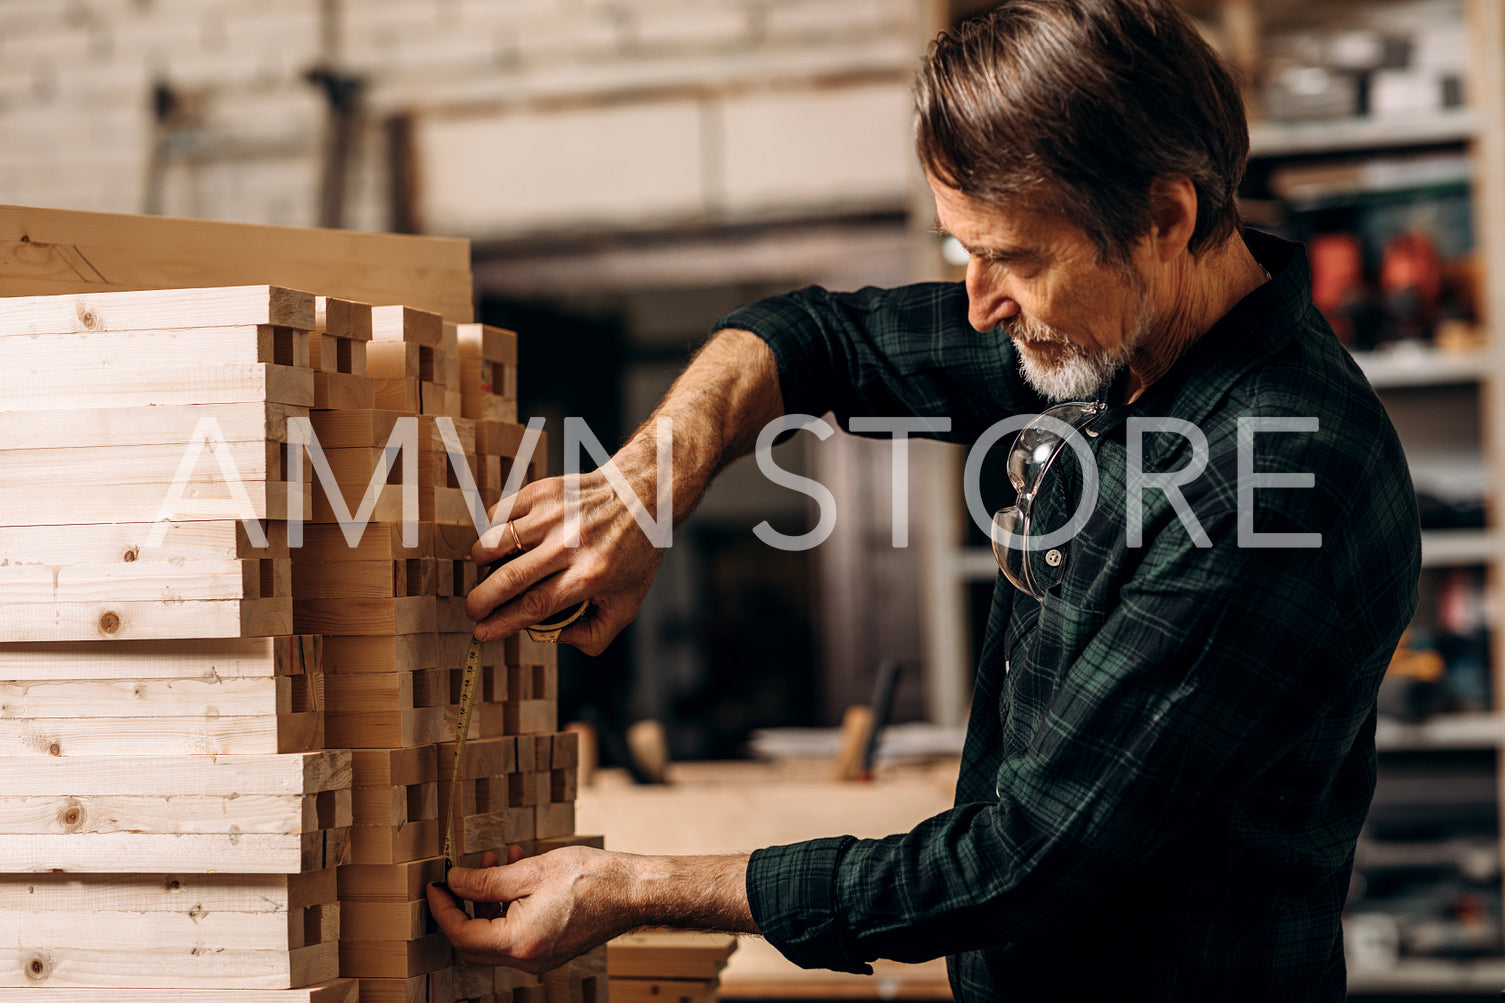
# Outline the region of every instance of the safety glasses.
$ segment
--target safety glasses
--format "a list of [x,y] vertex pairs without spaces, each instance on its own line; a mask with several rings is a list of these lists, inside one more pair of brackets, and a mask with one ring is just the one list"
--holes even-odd
[[[1015,504],[995,511],[991,531],[993,553],[1001,570],[1013,585],[1037,599],[1044,599],[1046,586],[1034,572],[1029,552],[1048,549],[1046,562],[1058,567],[1062,554],[1054,548],[1074,536],[1091,512],[1091,506],[1082,504],[1069,524],[1048,533],[1037,533],[1030,514],[1042,483],[1062,452],[1070,445],[1090,461],[1092,454],[1078,433],[1107,407],[1100,402],[1070,402],[1055,405],[1042,412],[1019,432],[1007,458],[1007,475],[1018,494]],[[1084,462],[1084,497],[1096,501],[1096,463]]]

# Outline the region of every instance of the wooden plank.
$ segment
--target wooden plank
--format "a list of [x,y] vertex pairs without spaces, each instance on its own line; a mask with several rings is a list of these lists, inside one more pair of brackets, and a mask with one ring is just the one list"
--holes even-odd
[[506,706],[506,729],[509,734],[523,735],[551,733],[557,730],[558,725],[556,700],[510,700]]
[[86,873],[195,872],[288,874],[331,866],[338,861],[326,860],[324,831],[291,833],[191,834],[132,833],[0,834],[0,850],[10,873],[82,872]]
[[438,781],[438,750],[433,745],[417,748],[352,751],[352,787],[404,787]]
[[429,858],[442,851],[443,837],[438,819],[422,819],[408,822],[399,827],[387,826],[356,826],[351,828],[351,862],[355,864],[388,864]]
[[434,604],[431,596],[364,599],[305,599],[296,601],[293,620],[299,633],[317,633],[327,635],[407,634],[432,631],[434,627]]
[[166,874],[52,874],[0,875],[0,909],[18,912],[84,913],[96,910],[143,913],[183,913],[197,908],[212,912],[296,916],[310,906],[332,904],[338,902],[337,868],[327,868],[291,874],[170,873]]
[[202,419],[213,419],[227,442],[267,441],[286,442],[286,422],[289,417],[307,417],[308,409],[263,402],[218,405],[171,405],[156,407],[99,407],[50,410],[42,417],[24,412],[0,412],[0,440],[6,451],[20,449],[121,447],[148,444],[172,444],[180,447],[191,439]]
[[136,291],[0,297],[0,337],[87,332],[111,333],[195,328],[275,326],[307,331],[314,327],[314,297],[308,293],[264,284],[190,289],[159,289]]
[[336,409],[373,409],[376,400],[374,382],[367,376],[338,373],[318,372],[314,374],[314,393],[313,406],[317,408]]
[[[287,483],[253,478],[247,473],[241,483],[245,496],[244,502],[233,499],[224,480],[196,479],[181,486],[181,491],[174,489],[170,481],[110,485],[108,504],[102,504],[98,495],[83,490],[90,486],[84,468],[78,465],[70,479],[52,482],[69,486],[67,491],[42,491],[33,483],[0,482],[0,526],[23,526],[130,523],[149,523],[162,515],[165,521],[185,522],[202,520],[218,522],[250,516],[256,519],[286,520],[289,516],[289,492]],[[308,519],[314,515],[311,491],[303,491],[302,517]]]
[[404,527],[400,524],[373,521],[363,526],[353,547],[339,525],[334,523],[311,523],[303,526],[303,540],[296,553],[300,565],[326,562],[402,560],[432,556],[435,526],[424,522],[416,525],[416,543],[410,547],[403,543]]
[[314,304],[315,316],[314,326],[316,330],[344,339],[367,341],[372,340],[372,309],[370,304],[337,297],[317,296]]
[[472,315],[469,245],[465,240],[346,231],[263,226],[153,217],[0,206],[0,296],[77,291],[215,286],[251,281],[317,291],[360,302],[401,302],[442,313],[453,322],[470,322]]
[[[147,365],[171,366],[272,364],[309,369],[308,335],[288,329],[254,326],[118,332],[86,332],[24,337],[0,337],[0,363],[8,369],[29,371],[37,374],[88,368],[98,383],[107,384],[121,380],[116,369],[132,370]],[[88,403],[88,399],[80,396],[67,405],[76,408]]]
[[0,761],[5,796],[121,796],[200,797],[225,794],[295,796],[350,788],[354,778],[352,754],[344,749],[273,755],[68,757]]
[[151,718],[49,719],[0,718],[0,756],[46,757],[50,756],[217,755],[243,755],[309,751],[324,744],[323,714],[307,713],[272,716],[221,717],[212,719],[163,715]]
[[308,407],[315,404],[314,374],[306,368],[272,364],[230,364],[225,361],[185,365],[179,358],[163,364],[147,364],[133,358],[130,362],[112,366],[105,372],[93,365],[77,368],[32,367],[12,365],[0,367],[0,411],[39,411],[76,408],[85,399],[95,406],[133,407],[271,402]]
[[20,528],[0,526],[0,567],[23,565],[57,566],[95,564],[128,564],[140,561],[161,562],[224,562],[242,559],[281,559],[289,557],[285,524],[276,521],[262,526],[268,544],[265,548],[254,546],[243,524],[235,521],[170,523],[162,528],[162,539],[156,547],[149,544],[159,525],[154,523],[90,524]]
[[338,875],[338,892],[341,903],[366,902],[405,903],[425,898],[427,884],[444,880],[445,858],[437,855],[429,859],[383,865],[369,865],[353,864],[340,868]]
[[[85,483],[91,471],[97,485],[172,485],[192,444],[189,436],[177,441],[100,447],[0,448],[0,475],[7,488],[24,484],[32,488]],[[281,480],[284,449],[281,443],[262,439],[204,444],[187,479],[192,484],[216,485],[227,482],[220,464],[227,460],[243,482]]]
[[614,978],[610,979],[610,998],[613,1003],[676,1003],[683,1000],[705,1000],[714,999],[718,985],[717,979],[699,980]]
[[318,672],[322,657],[322,639],[316,635],[214,639],[150,640],[117,640],[104,647],[96,643],[13,643],[0,646],[0,676],[7,680],[90,679],[179,679],[212,676],[222,679],[265,678]]
[[129,639],[220,638],[287,635],[294,633],[293,601],[290,597],[248,600],[185,600],[122,602],[110,601],[0,605],[0,641],[63,641]]
[[402,412],[377,410],[369,408],[321,413],[309,416],[321,448],[327,450],[345,447],[386,447],[399,418],[403,417]]
[[[112,988],[108,996],[109,1003],[358,1003],[369,1003],[366,997],[359,995],[359,984],[356,980],[339,979],[304,988],[280,990],[152,988],[148,989]],[[4,1003],[100,1003],[101,997],[96,989],[27,986],[23,988],[0,988],[0,1000]]]
[[450,945],[442,933],[435,933],[414,940],[400,941],[363,941],[342,939],[339,946],[340,972],[348,977],[402,978],[434,971],[448,966],[451,961]]
[[[358,826],[379,826],[396,827],[409,822],[439,818],[438,780],[404,785],[352,788],[353,825]],[[421,749],[432,749],[431,745],[408,749],[395,750],[401,752],[417,751]],[[376,753],[393,750],[358,750],[350,750],[356,753]]]
[[371,319],[373,340],[377,342],[403,342],[427,348],[440,348],[443,338],[444,317],[439,314],[412,306],[401,305],[397,306],[378,306],[373,308]]
[[421,899],[408,902],[352,902],[341,905],[341,935],[350,940],[396,941],[416,940],[435,931],[425,901]]
[[57,986],[164,989],[282,989],[332,980],[339,975],[338,945],[331,943],[285,951],[196,950],[192,945],[159,951],[99,950],[41,943],[33,947],[24,946],[0,952],[0,986],[11,988]]
[[654,931],[628,934],[614,939],[606,944],[608,970],[613,978],[654,978],[704,980],[716,979],[737,948],[737,937],[733,935],[684,931]]
[[[205,950],[282,951],[309,945],[292,942],[304,940],[303,914],[245,913],[191,909],[187,904],[178,912],[143,913],[135,911],[92,910],[73,915],[55,912],[0,911],[0,936],[8,943],[87,945],[91,949],[114,951],[138,950],[155,953],[198,946]],[[322,909],[332,921],[342,913],[336,903]]]
[[149,679],[0,681],[0,706],[7,717],[35,720],[50,719],[188,717],[198,715],[225,716],[272,716],[293,711],[292,689],[296,677],[223,679],[210,673],[185,679]]
[[0,565],[0,587],[9,603],[99,602],[113,598],[123,601],[166,601],[200,599],[255,599],[291,595],[291,560],[237,561],[142,561],[97,565]]

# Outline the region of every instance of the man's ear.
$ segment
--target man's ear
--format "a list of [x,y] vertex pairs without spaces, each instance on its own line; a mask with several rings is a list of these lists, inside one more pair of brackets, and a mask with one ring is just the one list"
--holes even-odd
[[1198,203],[1196,190],[1190,179],[1183,175],[1173,174],[1157,178],[1150,186],[1149,196],[1151,215],[1151,228],[1149,236],[1156,256],[1163,261],[1172,260],[1186,250],[1196,226]]

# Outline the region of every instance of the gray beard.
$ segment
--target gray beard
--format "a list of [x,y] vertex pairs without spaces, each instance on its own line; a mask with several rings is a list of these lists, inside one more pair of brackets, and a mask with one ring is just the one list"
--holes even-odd
[[[1052,402],[1091,399],[1128,363],[1134,351],[1145,341],[1149,328],[1148,308],[1143,308],[1130,337],[1114,351],[1100,351],[1081,348],[1052,327],[1021,317],[1004,328],[1014,343],[1021,375],[1040,394]],[[1052,346],[1043,353],[1020,342],[1020,336],[1031,342],[1045,342]]]
[[1113,352],[1086,351],[1075,346],[1062,346],[1071,354],[1063,360],[1048,362],[1016,343],[1020,372],[1028,383],[1040,394],[1052,402],[1089,399],[1095,397],[1098,391],[1112,380],[1115,375],[1127,362],[1128,350],[1124,349]]

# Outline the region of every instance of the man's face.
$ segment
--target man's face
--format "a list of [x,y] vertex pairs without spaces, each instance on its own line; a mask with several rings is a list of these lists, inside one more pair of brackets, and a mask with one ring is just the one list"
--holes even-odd
[[1025,378],[1049,400],[1089,398],[1123,366],[1148,335],[1152,312],[1142,272],[1133,264],[1100,264],[1094,245],[1081,229],[1059,217],[1027,212],[1006,212],[976,201],[930,177],[940,224],[969,254],[966,277],[970,324],[979,331],[1003,330],[1016,346]]

